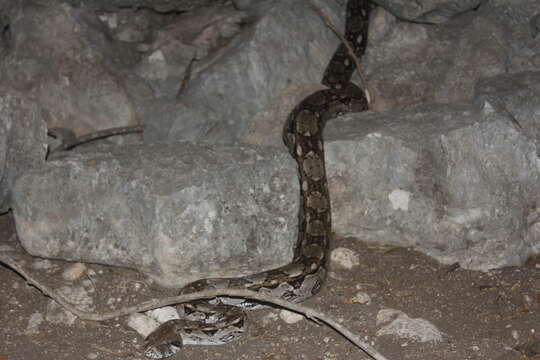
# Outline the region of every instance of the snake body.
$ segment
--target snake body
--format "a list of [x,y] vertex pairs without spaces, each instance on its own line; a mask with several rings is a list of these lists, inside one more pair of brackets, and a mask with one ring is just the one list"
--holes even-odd
[[[330,202],[326,175],[322,132],[326,121],[342,113],[366,110],[368,105],[364,92],[350,81],[356,66],[345,45],[341,44],[332,57],[321,82],[329,88],[311,94],[298,104],[289,115],[284,126],[283,140],[293,158],[297,161],[300,186],[300,205],[297,243],[293,262],[283,267],[239,278],[220,278],[199,280],[182,288],[181,294],[214,289],[246,289],[260,292],[293,302],[300,302],[316,294],[325,280],[326,270],[325,266],[331,228]],[[179,305],[181,319],[166,321],[145,339],[144,353],[147,358],[162,359],[179,352],[183,344],[213,345],[224,344],[239,338],[246,330],[246,322],[242,308],[253,308],[259,305],[247,300],[221,297],[210,302],[202,300]],[[349,0],[347,4],[345,37],[359,57],[365,51],[370,5],[368,0]]]

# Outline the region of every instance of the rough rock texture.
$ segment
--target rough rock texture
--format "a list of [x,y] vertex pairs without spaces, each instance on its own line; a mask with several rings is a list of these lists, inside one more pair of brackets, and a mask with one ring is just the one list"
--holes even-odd
[[66,127],[79,134],[110,127],[132,125],[136,123],[134,109],[123,88],[120,75],[109,67],[118,60],[117,67],[132,57],[127,50],[114,45],[99,29],[99,24],[94,17],[89,16],[64,4],[27,4],[17,16],[10,19],[9,30],[10,34],[10,51],[6,58],[0,65],[0,74],[4,86],[23,92],[34,98],[43,107],[43,115],[48,127]]
[[508,118],[497,113],[488,105],[481,112],[468,105],[428,105],[410,110],[348,115],[327,125],[327,163],[333,207],[334,228],[336,232],[375,242],[413,246],[445,263],[459,262],[462,267],[483,270],[522,263],[528,256],[540,250],[540,234],[537,223],[537,209],[540,199],[537,189],[540,184],[540,163],[534,143]]
[[0,212],[6,212],[11,206],[12,187],[15,179],[19,174],[44,162],[46,154],[46,128],[42,118],[41,108],[37,104],[18,92],[0,86],[0,208]]
[[[284,152],[271,148],[228,148],[220,146],[187,145],[118,148],[111,154],[89,153],[56,160],[23,176],[16,185],[15,212],[19,236],[26,249],[36,255],[129,266],[141,269],[168,285],[181,285],[195,278],[253,272],[288,262],[295,232],[296,175],[293,163]],[[528,256],[540,249],[540,233],[537,225],[540,177],[540,164],[535,146],[510,119],[497,113],[488,104],[483,108],[463,105],[428,105],[408,110],[348,115],[327,125],[327,163],[333,207],[334,230],[339,234],[355,236],[368,241],[415,247],[445,263],[459,262],[463,267],[482,270],[521,263]]]
[[484,79],[477,84],[476,89],[477,97],[481,100],[486,101],[498,112],[507,116],[513,120],[517,126],[523,129],[523,134],[536,144],[536,148],[540,149],[540,128],[539,124],[540,104],[540,72],[524,72],[515,74],[506,74]]
[[[179,90],[183,84],[186,74],[190,76],[185,85],[189,85],[197,76],[201,62],[207,66],[223,55],[219,50],[228,48],[227,44],[238,35],[247,24],[254,21],[247,12],[239,11],[230,6],[201,8],[201,9],[176,16],[163,24],[157,24],[153,26],[154,30],[145,42],[141,43],[138,48],[143,54],[142,60],[136,66],[135,73],[151,85],[154,92],[154,97],[177,101],[183,94]],[[136,33],[136,23],[133,16],[125,16],[120,20],[120,14],[109,14],[107,23],[113,33],[119,38],[134,38]],[[146,23],[150,22],[154,18],[151,13],[146,15]],[[140,13],[135,11],[132,15]]]
[[[261,2],[251,11],[251,18],[257,20],[244,25],[241,32],[228,41],[226,46],[211,56],[198,61],[193,65],[192,76],[186,89],[179,99],[189,107],[189,112],[178,112],[172,122],[159,116],[149,121],[145,141],[177,141],[179,132],[181,136],[194,136],[185,131],[173,131],[193,123],[198,123],[196,136],[206,141],[228,143],[238,140],[245,141],[249,128],[254,128],[250,123],[255,115],[273,102],[290,84],[307,83],[319,83],[326,65],[339,41],[304,0],[277,0],[270,2]],[[338,26],[342,27],[343,9],[333,1],[323,2],[318,3]],[[156,52],[145,55],[149,57],[156,56]]]
[[511,0],[496,0],[488,2],[489,6],[482,7],[480,14],[491,22],[498,24],[504,34],[505,44],[507,48],[506,67],[507,72],[537,71],[540,66],[540,48],[535,27],[535,19],[540,13],[540,2],[536,1],[520,0],[515,1]]
[[64,158],[59,158],[26,173],[17,181],[14,202],[14,211],[19,239],[30,254],[41,256],[132,267],[144,272],[165,286],[180,286],[201,277],[245,274],[282,265],[290,261],[296,233],[298,189],[293,161],[286,152],[249,147],[199,146],[188,144],[136,146],[119,147],[109,152],[73,154]]
[[418,0],[414,1],[406,0],[374,0],[375,3],[385,8],[396,16],[402,19],[418,22],[422,22],[438,24],[444,22],[453,17],[460,14],[476,8],[487,1],[485,0]]
[[[192,145],[123,148],[63,157],[25,173],[16,184],[17,225],[24,245],[34,254],[136,267],[170,285],[179,286],[195,278],[248,273],[288,262],[296,228],[296,172],[280,141],[281,126],[290,110],[305,96],[320,88],[319,81],[338,40],[303,0],[238,1],[184,13],[157,13],[184,6],[189,2],[168,2],[168,10],[161,8],[162,1],[140,11],[102,7],[98,1],[86,4],[105,11],[94,13],[86,7],[40,1],[0,14],[0,72],[4,86],[22,91],[44,109],[36,108],[11,89],[14,97],[2,97],[2,131],[5,161],[2,192],[5,210],[9,205],[10,186],[20,168],[43,162],[44,125],[67,127],[79,133],[105,127],[144,123],[146,142],[204,141],[214,145],[196,147]],[[419,1],[403,3],[397,0],[392,3],[417,21],[441,23],[436,25],[402,21],[381,8],[372,17],[369,46],[363,60],[374,109],[390,111],[347,116],[328,125],[327,163],[334,209],[334,231],[372,241],[413,246],[447,263],[458,261],[466,268],[481,269],[520,263],[527,255],[540,250],[537,221],[538,158],[538,113],[540,53],[538,34],[539,1]],[[318,1],[337,26],[342,27],[344,0]],[[238,140],[277,148],[225,147],[215,143],[231,143]],[[19,122],[25,138],[12,125],[19,112],[27,121]],[[9,142],[36,138],[23,146],[11,146]],[[145,7],[144,0],[121,3]],[[457,104],[475,100],[475,105]],[[9,3],[0,1],[0,10]]]
[[115,10],[119,8],[134,8],[132,9],[148,8],[153,9],[159,12],[183,11],[192,10],[201,7],[217,4],[221,4],[225,2],[225,0],[66,0],[70,3],[76,6],[83,6],[96,9],[105,10]]
[[437,26],[403,22],[399,21],[389,13],[379,8],[374,17],[373,21],[370,46],[364,62],[374,100],[373,108],[379,110],[397,108],[432,102],[449,103],[471,99],[473,95],[474,85],[478,79],[505,72],[508,50],[504,31],[502,27],[488,18],[477,14],[467,14],[451,21]]

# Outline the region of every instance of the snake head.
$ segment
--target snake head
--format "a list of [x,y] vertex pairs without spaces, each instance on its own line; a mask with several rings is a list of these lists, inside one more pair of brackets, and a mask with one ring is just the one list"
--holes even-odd
[[152,359],[163,359],[171,356],[177,353],[182,348],[183,344],[182,339],[177,331],[177,320],[171,320],[164,323],[146,337],[143,349],[145,357]]

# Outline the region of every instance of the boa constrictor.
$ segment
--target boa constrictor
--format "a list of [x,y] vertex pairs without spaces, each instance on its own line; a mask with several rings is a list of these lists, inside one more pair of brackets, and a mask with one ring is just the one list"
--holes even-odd
[[[356,67],[345,45],[341,44],[332,57],[321,82],[328,87],[305,98],[289,115],[284,127],[283,140],[298,166],[301,202],[300,206],[297,244],[294,258],[291,264],[272,270],[240,278],[198,280],[181,289],[181,294],[204,290],[231,288],[258,291],[293,302],[300,302],[317,293],[321,287],[326,275],[325,263],[331,227],[331,213],[325,167],[322,131],[326,121],[342,113],[367,110],[367,101],[364,92],[349,81]],[[144,353],[146,357],[156,359],[166,358],[178,352],[184,344],[212,345],[225,344],[242,336],[246,329],[242,308],[255,308],[257,304],[250,301],[220,297],[211,303],[200,301],[183,304],[179,307],[182,319],[166,321],[145,339]],[[368,0],[349,0],[347,4],[345,37],[359,57],[365,51],[370,5]]]

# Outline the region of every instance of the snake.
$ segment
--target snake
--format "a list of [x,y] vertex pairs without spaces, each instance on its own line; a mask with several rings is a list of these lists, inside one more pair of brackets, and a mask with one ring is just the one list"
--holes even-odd
[[[202,279],[189,284],[180,290],[180,295],[206,290],[227,289],[245,289],[297,303],[316,295],[324,283],[327,271],[326,267],[331,231],[331,209],[325,165],[324,145],[322,133],[327,121],[345,113],[368,110],[368,100],[363,90],[351,82],[352,75],[356,69],[355,62],[343,41],[332,56],[323,74],[322,83],[326,88],[315,92],[302,100],[289,114],[284,125],[282,136],[289,153],[297,162],[300,193],[300,207],[298,215],[298,234],[292,262],[282,267],[242,277]],[[142,349],[145,356],[151,359],[162,359],[177,354],[185,344],[204,345],[215,345],[226,344],[239,338],[248,330],[244,310],[263,306],[251,300],[235,298],[220,297],[209,300],[199,300],[181,304],[177,308],[181,318],[166,321],[146,337]],[[346,5],[345,38],[358,58],[365,52],[371,4],[369,0],[349,0]]]

